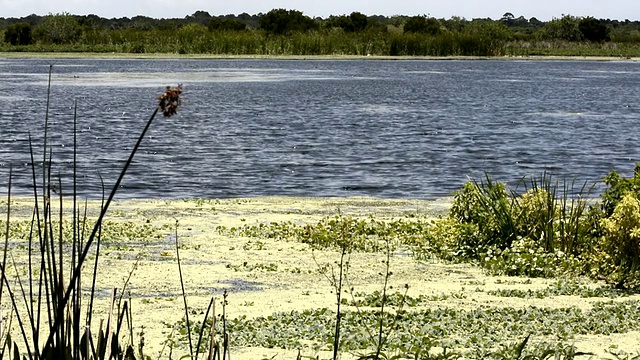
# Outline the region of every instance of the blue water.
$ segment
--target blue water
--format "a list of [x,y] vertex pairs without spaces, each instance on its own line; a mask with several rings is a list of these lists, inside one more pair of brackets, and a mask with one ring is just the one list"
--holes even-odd
[[495,179],[514,184],[524,176],[539,175],[545,171],[564,179],[597,183],[612,168],[629,177],[636,161],[640,161],[640,62],[477,60],[473,61],[279,60],[0,60],[0,191],[6,195],[10,163],[13,169],[12,193],[30,195],[32,182],[28,135],[34,140],[36,170],[40,175],[49,65],[53,64],[49,128],[54,178],[60,173],[63,194],[71,190],[74,102],[77,106],[79,193],[92,199],[101,195],[100,176],[109,189],[166,85],[184,84],[183,103],[175,118],[156,118],[120,189],[119,198],[218,198],[275,195],[316,196],[349,196],[362,195],[390,198],[434,198],[449,195],[469,179],[482,179],[485,171]]

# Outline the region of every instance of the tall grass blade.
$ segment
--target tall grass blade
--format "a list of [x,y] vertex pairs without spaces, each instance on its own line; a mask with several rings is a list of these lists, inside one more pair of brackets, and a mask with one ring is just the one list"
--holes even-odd
[[[5,230],[5,239],[4,243],[2,265],[2,269],[6,269],[7,256],[9,240],[10,223],[11,215],[11,191],[10,191],[12,184],[12,167],[10,164],[9,175],[8,187],[7,204],[7,214]],[[0,282],[0,306],[2,303],[2,298],[4,287],[4,282]],[[0,337],[2,333],[0,330]],[[0,322],[2,319],[0,316]]]
[[183,301],[184,303],[185,317],[187,332],[189,343],[190,354],[192,358],[194,357],[193,346],[190,326],[189,315],[189,311],[187,303],[186,292],[185,290],[180,258],[179,251],[178,230],[177,232],[178,225],[176,221],[175,236],[176,252],[180,281]]
[[[12,307],[15,311],[15,315],[27,349],[29,355],[29,359],[32,359],[30,347],[28,341],[27,332],[23,321],[17,309],[18,309],[16,298],[9,284],[6,272],[6,257],[10,226],[11,190],[11,184],[12,174],[10,169],[8,192],[7,219],[5,234],[5,247],[3,253],[3,262],[0,269],[2,278],[0,280],[2,284],[6,285],[6,290],[12,303]],[[14,349],[18,349],[16,345]],[[18,353],[17,350],[14,354]]]
[[[212,297],[205,313],[204,319],[202,325],[200,329],[197,343],[196,348],[195,360],[197,360],[198,359],[199,351],[202,341],[204,335],[204,331],[206,327],[206,321],[208,318],[209,312],[211,311],[215,298]],[[213,322],[212,325],[213,327]]]
[[[83,249],[78,258],[78,262],[70,279],[70,283],[74,283],[79,276],[85,260],[100,228],[103,220],[114,197],[127,171],[133,160],[133,158],[141,144],[143,139],[151,125],[158,112],[159,108],[156,108],[147,122],[132,151],[117,179],[104,206],[101,211],[94,227]],[[63,315],[64,306],[68,300],[72,291],[72,287],[68,287],[63,296],[61,304],[58,304],[57,311],[53,325],[54,330],[59,326]],[[54,338],[57,334],[53,332],[50,333],[44,348],[50,348],[53,344]]]

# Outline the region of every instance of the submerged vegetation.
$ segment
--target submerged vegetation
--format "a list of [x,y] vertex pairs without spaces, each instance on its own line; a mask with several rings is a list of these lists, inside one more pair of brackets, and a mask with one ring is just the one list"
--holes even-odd
[[[328,216],[315,223],[275,222],[216,229],[223,235],[302,242],[314,248],[336,248],[354,257],[361,253],[385,253],[390,246],[396,253],[409,253],[417,260],[476,264],[492,275],[555,278],[589,278],[607,283],[596,287],[560,279],[545,289],[508,289],[486,290],[486,295],[498,298],[542,299],[571,296],[587,299],[616,299],[636,294],[640,288],[639,246],[640,234],[640,163],[633,178],[624,178],[614,171],[604,178],[608,187],[596,202],[589,186],[557,181],[547,174],[522,183],[522,189],[512,189],[487,177],[481,181],[469,181],[456,194],[449,214],[437,219],[418,213],[395,219],[358,218],[341,215]],[[300,337],[314,342],[316,349],[331,348],[333,319],[341,319],[343,336],[338,345],[342,351],[368,351],[373,345],[367,329],[376,328],[378,317],[385,305],[394,315],[385,319],[383,328],[390,339],[383,351],[419,358],[436,349],[448,349],[451,357],[517,359],[513,353],[520,345],[529,344],[521,354],[535,355],[536,350],[570,358],[580,354],[563,345],[580,335],[601,335],[640,330],[637,311],[640,305],[638,300],[588,302],[590,310],[530,306],[518,308],[486,306],[463,310],[452,305],[459,301],[468,302],[469,292],[411,296],[405,292],[391,291],[383,284],[382,290],[371,293],[348,291],[342,301],[345,308],[336,312],[325,308],[303,312],[280,313],[259,319],[240,318],[231,322],[237,346],[257,344],[287,348],[301,348]],[[344,264],[339,255],[332,272],[345,268],[344,278],[348,281],[349,263]],[[515,340],[513,345],[497,350],[495,344],[504,344]],[[477,292],[484,292],[484,284],[472,284]],[[386,284],[387,275],[381,272],[380,283]],[[557,342],[545,342],[545,337],[555,338]],[[388,271],[394,265],[383,262]],[[429,303],[443,304],[434,309]]]
[[602,201],[594,201],[590,187],[558,182],[546,174],[523,183],[523,189],[508,189],[505,184],[494,181],[489,177],[481,181],[470,181],[456,192],[450,212],[446,217],[435,220],[424,214],[413,214],[400,219],[382,220],[374,217],[356,218],[339,215],[326,217],[314,224],[308,224],[269,222],[230,228],[218,226],[217,231],[227,235],[268,238],[303,242],[317,248],[344,247],[345,242],[355,252],[382,252],[390,242],[394,248],[407,250],[417,259],[439,259],[456,262],[472,262],[485,268],[493,274],[535,277],[553,277],[565,274],[582,275],[607,281],[618,289],[634,289],[640,285],[640,182],[640,164],[637,164],[633,178],[623,178],[614,170],[604,178],[608,187],[602,194]]
[[517,56],[550,55],[631,57],[640,55],[640,21],[623,21],[566,15],[544,22],[537,19],[505,13],[500,19],[466,19],[455,16],[449,19],[438,19],[426,16],[368,16],[359,12],[325,18],[311,18],[296,10],[274,9],[265,14],[251,15],[245,13],[238,15],[213,16],[206,12],[199,11],[184,18],[168,19],[157,19],[141,16],[131,18],[107,19],[94,15],[51,14],[44,16],[32,15],[22,18],[0,18],[0,51],[29,52],[161,53],[180,54],[253,55],[263,56],[280,55],[437,56]]

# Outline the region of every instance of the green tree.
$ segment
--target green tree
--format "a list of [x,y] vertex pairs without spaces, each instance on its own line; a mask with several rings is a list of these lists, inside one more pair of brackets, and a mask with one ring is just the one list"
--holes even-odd
[[6,28],[4,34],[4,41],[9,43],[14,46],[17,45],[28,45],[33,42],[32,35],[32,26],[25,22],[20,22]]
[[350,18],[344,15],[339,16],[335,16],[331,17],[326,21],[325,26],[328,28],[339,28],[346,32],[354,32],[355,30],[354,24]]
[[325,26],[329,28],[340,28],[346,32],[357,32],[365,30],[369,24],[367,16],[361,13],[357,12],[353,12],[348,16],[344,15],[338,16],[332,16],[326,21]]
[[196,11],[195,13],[191,15],[187,15],[185,18],[186,21],[192,23],[194,22],[203,25],[207,26],[207,25],[212,18],[212,17],[208,12],[204,11]]
[[429,18],[424,16],[414,16],[407,19],[405,23],[403,28],[405,33],[422,33],[426,34],[435,35],[439,33],[441,25],[440,25],[439,21],[433,18]]
[[317,29],[317,25],[314,20],[305,15],[301,12],[296,10],[276,9],[270,11],[259,19],[258,26],[261,29],[273,34],[285,34],[298,31],[301,32]]
[[466,19],[462,17],[457,16],[453,16],[448,20],[443,20],[444,25],[447,30],[451,31],[462,32],[467,26],[469,22]]
[[587,17],[580,20],[578,27],[584,38],[589,41],[596,42],[602,42],[610,40],[610,30],[604,21],[596,19],[592,17]]
[[474,35],[481,36],[489,38],[493,40],[505,40],[510,38],[513,34],[507,26],[503,23],[499,21],[494,21],[490,19],[473,19],[468,25],[465,29],[466,32]]
[[583,35],[579,28],[580,19],[574,16],[566,15],[559,19],[555,18],[544,25],[540,30],[538,34],[541,37],[547,39],[555,39],[571,41],[580,41],[583,39]]
[[215,31],[219,30],[226,31],[241,31],[246,30],[247,26],[246,24],[240,21],[234,19],[226,18],[222,19],[218,17],[215,17],[211,19],[207,25],[209,31]]
[[50,14],[44,17],[43,21],[34,31],[34,37],[43,42],[57,44],[67,44],[74,43],[80,37],[80,26],[73,16],[68,13],[62,13],[58,14]]
[[181,26],[180,22],[177,21],[173,19],[171,19],[160,22],[157,27],[159,30],[170,31],[174,31],[180,28]]
[[353,25],[354,31],[363,31],[368,25],[368,20],[367,16],[359,12],[352,12],[349,17]]
[[515,18],[514,14],[510,12],[506,12],[502,17],[500,20],[503,23],[508,26],[511,26],[513,23],[515,19]]

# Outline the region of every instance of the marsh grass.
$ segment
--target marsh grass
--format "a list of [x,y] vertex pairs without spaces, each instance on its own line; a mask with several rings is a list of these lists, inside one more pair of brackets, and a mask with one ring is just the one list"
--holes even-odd
[[456,56],[514,56],[590,56],[624,58],[640,56],[640,45],[633,41],[623,41],[599,43],[589,42],[572,42],[561,40],[507,40],[487,32],[449,31],[434,35],[372,29],[360,32],[346,32],[335,29],[294,33],[286,35],[269,34],[261,30],[239,31],[208,31],[202,28],[187,26],[177,30],[154,29],[150,30],[122,29],[86,31],[77,42],[66,44],[41,43],[13,46],[0,40],[0,51],[21,52],[73,52],[148,54],[156,53],[173,54],[190,54],[274,56],[350,55],[355,56],[433,56],[437,57]]

